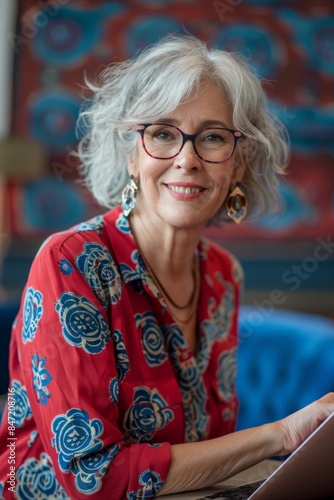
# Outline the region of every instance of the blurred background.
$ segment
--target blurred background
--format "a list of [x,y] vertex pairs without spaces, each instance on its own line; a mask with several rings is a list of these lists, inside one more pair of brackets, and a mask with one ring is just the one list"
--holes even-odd
[[261,76],[272,107],[288,128],[291,139],[292,154],[289,172],[281,186],[285,207],[280,217],[262,219],[256,222],[209,229],[208,235],[235,254],[242,262],[246,276],[244,302],[265,313],[277,307],[334,316],[334,61],[334,5],[332,0],[182,0],[126,0],[122,1],[90,0],[0,0],[0,278],[2,303],[17,305],[33,258],[40,244],[47,236],[102,212],[78,181],[77,162],[70,154],[77,142],[75,126],[79,108],[85,95],[84,77],[94,79],[105,65],[113,61],[135,56],[143,48],[169,33],[193,33],[212,46],[243,53]]

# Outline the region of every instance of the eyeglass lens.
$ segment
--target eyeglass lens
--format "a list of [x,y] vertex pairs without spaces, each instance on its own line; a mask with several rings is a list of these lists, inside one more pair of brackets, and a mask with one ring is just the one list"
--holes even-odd
[[[200,157],[204,160],[215,162],[221,162],[230,157],[234,148],[235,139],[232,132],[223,128],[210,128],[202,131],[195,137],[195,148]],[[183,142],[183,137],[181,132],[175,127],[171,125],[155,124],[147,127],[144,133],[144,142],[147,152],[154,157],[164,159],[176,156],[182,148]]]

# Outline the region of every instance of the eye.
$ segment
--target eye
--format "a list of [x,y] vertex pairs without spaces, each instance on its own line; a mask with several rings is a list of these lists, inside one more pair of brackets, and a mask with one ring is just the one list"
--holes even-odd
[[207,141],[212,142],[221,142],[225,140],[224,138],[218,135],[212,135],[214,134],[207,136],[206,139]]
[[171,136],[171,134],[165,131],[161,131],[154,134],[154,138],[160,140],[168,140]]
[[221,143],[226,141],[226,135],[220,133],[214,132],[207,132],[209,133],[204,133],[202,137],[201,135],[201,140],[203,140],[207,142],[216,143]]
[[164,128],[154,131],[154,132],[152,136],[153,140],[161,142],[175,141],[177,138],[177,131],[173,129],[169,128]]
[[204,130],[201,135],[200,133],[199,139],[200,143],[203,147],[210,148],[217,148],[222,147],[231,142],[232,137],[230,132],[228,130],[220,129],[212,129],[208,130]]

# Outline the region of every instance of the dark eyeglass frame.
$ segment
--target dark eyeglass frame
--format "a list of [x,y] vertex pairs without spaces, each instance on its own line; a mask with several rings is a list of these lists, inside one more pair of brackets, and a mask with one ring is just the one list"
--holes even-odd
[[[243,133],[237,130],[221,127],[210,127],[202,129],[198,132],[194,134],[185,134],[179,127],[167,123],[159,122],[140,124],[132,126],[132,129],[140,134],[143,147],[145,151],[150,157],[161,160],[168,160],[176,157],[180,153],[183,148],[185,143],[189,140],[191,141],[195,152],[200,159],[208,163],[223,163],[231,158],[234,153],[239,139],[245,137]],[[157,156],[152,155],[146,148],[144,137],[145,129],[153,125],[160,125],[165,126],[172,127],[179,131],[182,137],[182,143],[180,148],[178,152],[171,156],[162,158]],[[234,142],[232,150],[230,154],[226,159],[219,161],[213,161],[204,159],[198,152],[195,143],[196,137],[207,130],[212,130],[213,128],[219,130],[225,130],[230,132],[233,136]]]

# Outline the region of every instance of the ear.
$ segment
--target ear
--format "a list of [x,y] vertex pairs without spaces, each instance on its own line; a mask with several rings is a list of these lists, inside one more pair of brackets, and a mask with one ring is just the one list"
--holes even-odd
[[127,167],[129,175],[133,175],[133,176],[135,179],[139,177],[139,168],[137,160],[131,155],[129,154],[127,157]]
[[234,169],[231,178],[231,186],[233,186],[238,182],[242,182],[245,172],[247,167],[246,156],[241,154],[236,157],[236,160],[234,164]]

